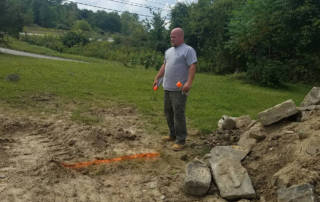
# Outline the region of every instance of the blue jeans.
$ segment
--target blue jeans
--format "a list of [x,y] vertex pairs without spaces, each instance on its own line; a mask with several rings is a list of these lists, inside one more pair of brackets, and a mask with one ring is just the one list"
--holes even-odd
[[185,112],[187,97],[188,96],[184,94],[183,95],[181,91],[166,91],[165,89],[164,94],[164,111],[166,116],[167,122],[170,132],[170,138],[175,139],[177,144],[185,144],[185,142],[187,135],[186,123]]

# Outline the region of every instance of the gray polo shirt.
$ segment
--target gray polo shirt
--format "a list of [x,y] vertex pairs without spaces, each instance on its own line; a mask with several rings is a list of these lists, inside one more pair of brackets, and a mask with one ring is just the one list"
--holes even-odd
[[165,71],[163,83],[164,90],[173,91],[177,91],[181,90],[175,84],[179,81],[183,84],[187,82],[189,70],[190,65],[195,63],[197,62],[197,58],[195,50],[190,46],[189,46],[184,43],[177,47],[172,47],[168,49],[165,53],[165,60],[164,58],[165,66]]

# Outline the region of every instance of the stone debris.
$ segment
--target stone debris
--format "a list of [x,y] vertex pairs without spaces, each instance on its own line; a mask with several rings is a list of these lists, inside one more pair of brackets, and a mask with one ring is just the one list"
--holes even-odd
[[220,195],[224,198],[228,200],[238,199],[245,198],[255,198],[255,192],[252,185],[251,181],[245,168],[238,162],[233,160],[235,159],[227,158],[226,159],[222,159],[215,163],[211,158],[210,163],[212,170],[213,177],[219,189]]
[[295,115],[299,112],[293,100],[288,100],[284,102],[266,110],[258,114],[258,120],[265,126],[267,126],[277,122],[285,118]]
[[235,120],[236,124],[236,128],[239,129],[245,128],[247,127],[253,122],[249,115],[242,115],[244,116],[236,117]]
[[295,185],[288,188],[283,188],[278,190],[278,202],[316,202],[316,198],[314,194],[314,188],[312,185],[308,184],[303,184],[299,185]]
[[249,137],[257,140],[258,141],[264,140],[266,136],[266,133],[264,127],[261,123],[258,123],[256,124],[252,127],[249,129]]
[[[265,127],[295,115],[301,115],[293,121],[301,121],[316,112],[314,110],[320,110],[320,87],[314,87],[305,98],[300,107],[297,108],[293,100],[288,100],[264,111],[258,114],[258,120],[252,120],[249,115],[234,117],[223,115],[218,124],[218,129],[212,134],[213,142],[211,151],[203,157],[205,163],[199,160],[194,161],[187,164],[185,182],[184,186],[188,193],[194,195],[201,195],[208,194],[202,201],[219,202],[235,201],[240,202],[248,202],[252,199],[262,202],[268,201],[264,196],[257,196],[247,171],[241,164],[242,160],[251,152],[253,147],[268,138],[269,129]],[[310,184],[306,184],[294,185],[288,188],[291,184],[292,180],[296,175],[291,171],[293,167],[298,169],[300,165],[298,161],[294,161],[279,169],[270,179],[271,185],[278,188],[277,197],[277,202],[317,202],[317,196],[314,192],[314,187]],[[309,138],[309,134],[301,130],[296,130],[294,125],[279,132],[286,138],[296,137],[301,142],[299,154],[307,153],[311,159],[320,154],[320,149],[318,137]],[[317,171],[309,171],[308,175],[312,176],[304,181],[315,182],[311,179],[317,179],[318,174]],[[320,130],[320,125],[310,125],[311,130]],[[271,145],[265,149],[271,152],[275,149]],[[237,134],[237,140],[233,141],[231,137],[232,134]],[[276,140],[274,136],[270,140]],[[248,158],[254,158],[253,155]],[[291,172],[291,175],[286,175]],[[214,180],[210,181],[211,177]]]
[[210,170],[207,165],[207,164],[199,160],[194,160],[190,162],[189,162],[186,167],[186,176],[184,182],[184,188],[185,192],[191,195],[200,196],[205,195],[208,191],[209,190],[212,178]]
[[235,160],[233,161],[241,162],[241,160],[245,158],[248,152],[241,147],[237,145],[233,145],[231,146],[217,146],[212,149],[210,153],[211,160],[214,161],[218,161],[222,159],[229,158]]
[[234,117],[230,117],[226,115],[223,115],[221,119],[218,122],[218,128],[225,130],[231,130],[235,128],[236,126],[236,122]]
[[316,105],[320,104],[320,87],[313,87],[310,91],[305,97],[301,104],[299,105],[302,107],[306,107],[312,105]]

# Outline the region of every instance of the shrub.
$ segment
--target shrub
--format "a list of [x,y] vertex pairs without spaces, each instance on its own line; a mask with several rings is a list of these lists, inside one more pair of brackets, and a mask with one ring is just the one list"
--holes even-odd
[[70,31],[63,35],[61,39],[62,39],[62,43],[66,46],[70,48],[76,45],[87,45],[85,44],[89,43],[89,37],[85,34],[82,32],[78,32]]
[[277,60],[263,59],[261,59],[254,62],[249,62],[247,68],[247,78],[263,86],[276,87],[280,86],[283,82],[287,80],[288,76],[287,71],[287,66],[281,62]]

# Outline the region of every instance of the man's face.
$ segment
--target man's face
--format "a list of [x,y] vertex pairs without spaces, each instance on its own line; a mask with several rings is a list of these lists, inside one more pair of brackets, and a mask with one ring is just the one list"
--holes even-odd
[[182,44],[183,43],[183,39],[182,35],[179,31],[173,30],[170,35],[171,43],[172,46],[175,47],[176,47]]

